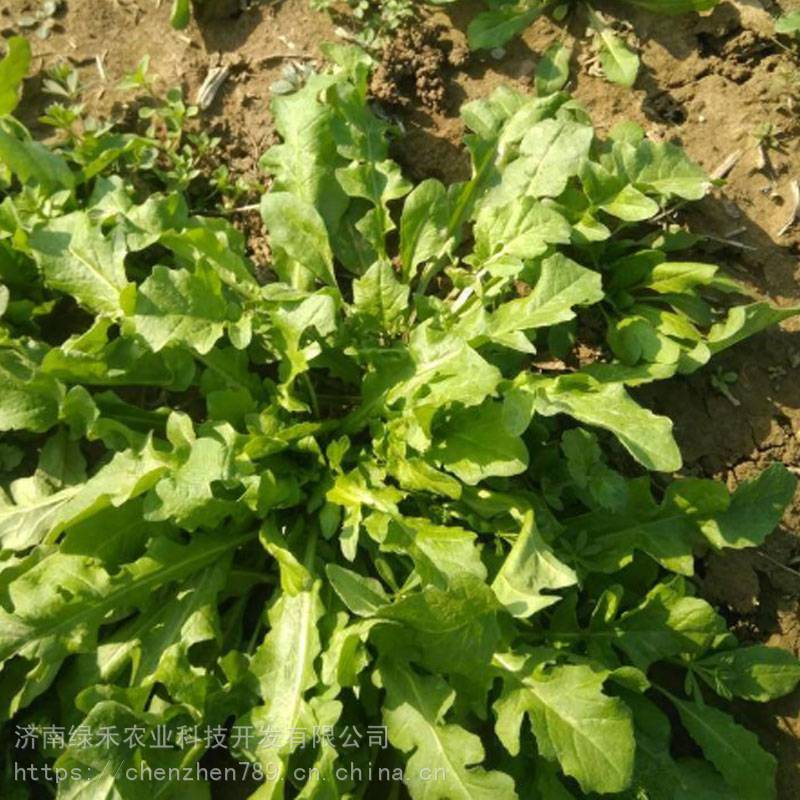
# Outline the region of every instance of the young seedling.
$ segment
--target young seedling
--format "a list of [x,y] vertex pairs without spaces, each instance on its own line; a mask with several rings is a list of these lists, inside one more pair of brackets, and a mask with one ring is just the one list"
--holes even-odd
[[742,403],[731,393],[731,387],[735,385],[738,381],[738,375],[737,371],[727,370],[719,366],[715,368],[710,377],[710,381],[713,388],[727,399],[734,407],[739,407]]
[[31,13],[18,17],[16,21],[20,29],[34,31],[36,36],[41,39],[47,39],[57,23],[56,16],[64,5],[63,0],[40,0],[37,8]]
[[590,28],[594,33],[594,45],[598,54],[603,73],[608,80],[619,85],[630,88],[635,82],[639,71],[640,61],[638,55],[630,49],[626,42],[611,27],[606,19],[587,4]]
[[753,131],[752,135],[755,140],[758,156],[757,169],[766,171],[768,175],[774,178],[775,174],[773,165],[769,155],[770,151],[781,152],[783,148],[782,140],[784,135],[772,121],[764,121]]

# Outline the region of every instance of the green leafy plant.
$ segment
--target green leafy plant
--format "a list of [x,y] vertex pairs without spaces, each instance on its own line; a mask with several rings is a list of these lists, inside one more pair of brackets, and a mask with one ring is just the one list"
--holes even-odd
[[[558,21],[562,21],[576,4],[573,0],[561,3],[549,2],[542,0],[485,0],[488,10],[477,15],[468,28],[469,47],[474,50],[498,50],[523,31],[540,16],[549,13]],[[380,49],[391,35],[404,26],[419,23],[419,6],[445,6],[454,4],[458,0],[426,0],[421,4],[408,0],[346,0],[346,6],[356,23],[356,32],[349,37],[361,47],[373,51]],[[626,87],[632,86],[636,80],[640,64],[638,56],[608,21],[586,3],[590,29],[595,33],[595,44],[603,71],[608,80]],[[627,0],[628,4],[662,15],[675,15],[712,9],[720,0]],[[191,17],[190,0],[174,0],[172,23],[175,28],[184,28]],[[312,9],[338,13],[340,5],[333,0],[310,0]],[[777,32],[791,33],[792,14],[775,21]]]
[[731,389],[738,381],[738,373],[734,371],[726,370],[721,367],[716,367],[713,371],[710,378],[710,382],[713,388],[729,400],[731,404],[738,407],[742,404],[732,393]]
[[173,0],[170,18],[170,23],[174,28],[179,30],[185,28],[188,24],[191,18],[191,7],[190,0]]
[[[501,47],[514,37],[522,32],[536,19],[546,13],[551,13],[558,20],[564,19],[574,4],[571,0],[562,3],[546,2],[539,0],[485,0],[488,10],[478,15],[471,24],[469,30],[470,45],[476,49]],[[714,7],[719,0],[627,0],[628,4],[655,13],[665,15],[678,15],[698,11],[705,11]],[[595,14],[590,8],[590,14]]]
[[220,139],[210,135],[199,126],[192,124],[199,112],[198,107],[186,103],[181,89],[170,89],[163,96],[156,90],[156,80],[149,74],[149,59],[145,56],[130,73],[124,76],[116,88],[134,93],[139,133],[119,134],[114,120],[98,121],[85,114],[83,100],[84,90],[76,70],[65,63],[50,69],[42,87],[46,92],[57,97],[58,101],[48,106],[40,121],[60,131],[63,138],[61,146],[69,157],[78,162],[96,158],[92,171],[102,171],[108,165],[156,191],[178,190],[184,193],[191,208],[224,214],[245,198],[260,196],[262,186],[231,174],[227,166],[219,162]]
[[783,15],[775,20],[775,29],[776,33],[795,37],[796,38],[800,37],[800,11],[795,11]]
[[[0,119],[0,312],[0,462],[4,490],[0,498],[0,697],[6,737],[58,724],[76,732],[63,745],[25,752],[25,765],[63,769],[58,797],[209,797],[205,778],[148,777],[143,768],[189,768],[219,757],[215,736],[229,737],[229,762],[250,765],[255,798],[398,796],[401,777],[410,797],[430,800],[579,797],[598,792],[627,797],[773,797],[774,760],[725,707],[731,697],[760,702],[789,693],[800,679],[800,664],[784,650],[738,643],[721,615],[695,591],[694,561],[704,550],[755,547],[773,530],[796,487],[792,474],[777,464],[732,492],[712,480],[648,476],[681,469],[670,421],[637,404],[628,387],[699,368],[714,354],[798,310],[721,302],[742,290],[711,265],[674,256],[698,239],[654,224],[671,204],[701,199],[710,181],[676,146],[650,142],[636,126],[619,126],[606,141],[597,137],[582,106],[557,90],[537,99],[505,88],[463,108],[473,175],[448,187],[433,178],[412,186],[389,155],[390,126],[371,112],[367,99],[368,66],[357,51],[331,46],[335,72],[311,75],[301,91],[273,98],[272,110],[281,140],[262,159],[273,185],[260,204],[273,258],[259,281],[240,234],[223,219],[193,215],[179,190],[156,194],[122,166],[135,141],[100,136],[101,162],[76,157],[73,144],[46,148],[9,115]],[[5,115],[13,111],[26,57],[14,39],[0,73]],[[593,364],[570,366],[572,345],[593,331],[608,343]],[[673,755],[676,717],[698,746],[692,757]],[[78,732],[139,730],[138,738],[81,741]],[[341,734],[384,728],[388,739],[343,745]],[[8,766],[4,794],[21,791]]]
[[[347,0],[346,5],[357,24],[358,28],[355,38],[359,45],[365,48],[375,48],[381,46],[390,35],[402,26],[411,22],[417,17],[417,4],[412,0]],[[337,4],[334,0],[310,0],[312,9],[335,13]]]
[[631,50],[623,39],[615,32],[604,18],[590,7],[588,8],[590,26],[595,33],[595,43],[603,73],[608,80],[621,86],[632,87],[636,81],[640,65],[639,56]]
[[[540,0],[486,0],[487,10],[477,15],[468,27],[468,40],[470,49],[500,51],[512,39],[523,32],[531,23],[544,14],[550,14],[556,21],[562,21],[578,4],[569,0],[563,3],[547,2]],[[420,5],[407,0],[348,0],[348,5],[359,26],[355,39],[360,46],[373,50],[382,46],[390,35],[400,27],[418,19]],[[640,65],[638,56],[611,23],[587,3],[585,7],[603,72],[610,81],[628,87],[634,85]],[[718,0],[628,0],[628,4],[660,15],[673,15],[709,10],[717,4]],[[330,0],[311,0],[313,8],[328,11],[336,9],[336,4]],[[450,6],[458,0],[425,0],[424,6]]]
[[[477,15],[468,27],[468,41],[472,50],[498,50],[521,33],[540,16],[549,13],[558,21],[562,21],[576,4],[572,2],[558,3],[535,0],[485,0],[488,10]],[[370,49],[380,46],[393,31],[414,19],[418,12],[418,5],[408,0],[348,0],[348,5],[361,27],[356,37],[359,44]],[[605,19],[587,4],[589,24],[596,37],[596,44],[603,69],[609,80],[624,86],[632,86],[638,73],[639,58]],[[712,9],[719,0],[629,0],[629,4],[661,15],[675,15]],[[331,0],[312,0],[312,7],[322,10],[333,10],[337,5]],[[425,6],[444,6],[453,4],[458,0],[426,0]]]

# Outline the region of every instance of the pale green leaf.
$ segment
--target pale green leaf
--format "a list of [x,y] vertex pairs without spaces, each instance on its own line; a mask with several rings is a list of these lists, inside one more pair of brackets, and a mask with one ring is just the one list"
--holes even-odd
[[636,222],[650,219],[658,213],[660,205],[631,185],[626,185],[611,199],[603,203],[600,208],[608,214],[628,222]]
[[[19,655],[30,662],[23,685],[9,701],[11,713],[24,706],[48,688],[63,660],[69,655],[94,650],[97,644],[97,631],[107,616],[120,608],[136,608],[148,603],[155,588],[183,578],[213,563],[249,539],[250,535],[214,535],[194,537],[188,545],[182,545],[163,537],[152,540],[147,553],[114,574],[109,574],[99,561],[87,556],[52,553],[14,579],[7,588],[8,607],[0,610],[0,662]],[[51,586],[59,586],[59,592],[50,591]]]
[[783,15],[775,21],[775,32],[781,34],[797,34],[800,30],[800,11],[794,11]]
[[682,654],[701,655],[715,645],[716,641],[727,634],[726,621],[716,613],[711,605],[704,600],[686,595],[683,579],[674,579],[668,583],[659,584],[649,592],[641,604],[636,608],[624,613],[613,625],[613,644],[625,652],[636,666],[646,671],[652,663]]
[[475,576],[463,575],[451,581],[446,590],[429,585],[421,591],[407,594],[379,610],[377,617],[403,625],[399,630],[396,625],[378,630],[373,636],[380,651],[396,653],[404,658],[411,658],[419,665],[433,672],[458,677],[463,693],[482,703],[492,678],[488,665],[499,643],[501,634],[498,619],[499,605],[490,588]]
[[525,618],[561,600],[558,594],[544,594],[545,590],[553,591],[575,585],[578,579],[574,571],[558,559],[537,530],[532,512],[527,512],[521,530],[492,584],[493,592],[513,616]]
[[561,90],[566,84],[569,79],[569,65],[572,53],[570,48],[559,41],[546,49],[536,67],[535,80],[537,92],[541,97]]
[[528,464],[528,452],[522,440],[504,429],[502,419],[502,405],[496,402],[489,402],[477,407],[454,411],[435,432],[436,441],[427,456],[468,484],[473,485],[489,477],[507,477],[525,472]]
[[672,422],[665,417],[655,415],[632,400],[621,384],[608,383],[599,384],[581,373],[545,381],[535,378],[529,380],[527,390],[532,392],[531,407],[535,412],[548,416],[564,413],[585,424],[605,429],[613,433],[629,453],[648,469],[669,472],[679,469],[682,463],[680,453],[672,434]]
[[221,284],[216,274],[211,269],[198,267],[193,273],[183,269],[176,270],[157,265],[138,289],[133,314],[129,319],[134,331],[143,338],[154,352],[158,352],[168,346],[178,344],[192,348],[202,355],[208,353],[223,334],[226,322],[235,319],[235,311],[224,297]]
[[363,576],[335,564],[327,564],[326,569],[326,574],[334,590],[342,601],[354,614],[367,617],[374,615],[378,610],[387,604],[389,600],[381,584],[377,580]]
[[400,256],[403,266],[403,275],[408,280],[415,276],[417,266],[441,252],[447,241],[448,206],[445,186],[440,181],[433,179],[427,179],[419,184],[406,198],[400,222]]
[[532,292],[524,297],[509,301],[500,306],[490,318],[488,325],[490,338],[501,338],[510,333],[554,325],[575,318],[574,306],[593,304],[603,299],[602,279],[599,273],[585,268],[561,254],[556,254],[542,261],[540,274]]
[[333,258],[324,219],[314,207],[294,194],[273,191],[262,196],[261,213],[270,236],[271,247],[278,254],[282,254],[286,262],[281,267],[287,274],[288,281],[299,288],[307,288],[302,280],[298,283],[292,272],[294,264],[298,265],[316,279],[326,284],[336,286],[336,280],[333,269]]
[[337,152],[333,129],[334,116],[330,105],[320,101],[321,97],[334,80],[330,75],[313,75],[299,91],[285,95],[274,95],[270,105],[276,128],[283,141],[271,147],[261,159],[261,166],[274,176],[273,192],[290,193],[316,209],[325,221],[328,230],[335,234],[349,201],[335,177],[335,169],[347,163]]
[[632,87],[636,80],[640,63],[638,55],[631,51],[622,39],[604,26],[599,32],[600,46],[600,60],[606,77],[612,82],[627,88]]
[[735,307],[730,310],[724,320],[712,326],[707,338],[707,343],[712,354],[716,354],[761,331],[770,326],[800,314],[800,307],[779,308],[765,302],[761,302],[748,305]]
[[518,198],[506,205],[488,205],[481,208],[477,217],[474,230],[475,241],[474,254],[469,260],[478,268],[504,262],[509,259],[530,260],[546,252],[549,244],[567,244],[570,240],[570,225],[558,211],[530,197]]
[[558,761],[564,773],[576,779],[584,792],[619,792],[627,788],[632,778],[635,747],[633,726],[630,712],[622,702],[603,693],[604,674],[582,665],[557,665],[549,668],[538,665],[535,656],[528,658],[508,653],[495,656],[492,664],[499,669],[503,682],[503,692],[494,705],[498,736],[513,756],[520,752],[520,729],[524,715],[528,715],[540,753],[547,759]]
[[468,41],[471,49],[490,49],[502,46],[512,38],[527,28],[544,10],[544,6],[534,0],[525,0],[521,3],[510,5],[501,5],[495,9],[478,14],[470,24],[468,30]]
[[294,731],[304,729],[309,732],[317,723],[312,708],[304,696],[318,681],[314,663],[321,650],[318,623],[323,611],[319,595],[319,584],[315,583],[312,587],[293,596],[284,593],[269,610],[270,631],[252,658],[250,670],[258,681],[263,703],[252,710],[242,722],[259,730],[272,730],[276,736],[266,739],[256,736],[254,746],[251,754],[273,778],[264,788],[269,790],[264,797],[281,796],[288,769],[288,758],[298,744],[293,735]]
[[713,654],[693,663],[692,668],[716,693],[728,699],[733,696],[760,702],[765,702],[791,693],[800,681],[800,661],[791,653],[778,647],[771,647],[764,645],[751,645]]
[[[479,738],[458,725],[445,723],[444,718],[454,701],[456,695],[440,677],[419,675],[408,665],[384,659],[378,668],[386,692],[383,714],[391,744],[409,756],[405,771],[405,782],[413,800],[511,800],[518,797],[511,777],[497,771],[488,771],[479,766],[486,756]],[[442,775],[440,780],[429,779],[433,775]]]
[[393,323],[401,316],[408,306],[409,287],[398,280],[391,266],[386,261],[378,261],[364,275],[353,282],[354,306],[358,313],[373,317],[386,328],[391,328]]
[[49,192],[61,189],[71,189],[75,183],[75,178],[67,163],[61,155],[39,142],[33,140],[27,136],[21,138],[8,132],[0,126],[0,163],[4,164],[24,185],[33,181]]
[[60,405],[64,396],[64,388],[53,377],[42,372],[40,368],[23,353],[12,349],[0,349],[0,431],[19,430],[29,430],[40,433],[52,427],[58,420]]
[[711,185],[710,180],[703,169],[691,160],[681,148],[670,142],[653,142],[645,138],[635,146],[625,141],[615,145],[615,151],[631,182],[644,193],[654,193],[665,198],[678,197],[688,200],[698,200],[703,198]]
[[106,237],[99,226],[92,223],[87,212],[75,212],[66,216],[54,219],[36,229],[30,236],[30,246],[47,285],[69,295],[91,312],[115,315],[120,313],[120,294],[128,284],[124,263],[126,252],[123,236]]
[[12,113],[20,101],[22,82],[29,69],[31,57],[31,49],[27,40],[20,36],[13,36],[7,40],[7,52],[0,64],[0,116]]
[[457,402],[467,406],[478,405],[494,391],[501,378],[500,372],[482,357],[461,338],[438,332],[424,325],[418,327],[412,335],[409,347],[415,366],[414,376],[395,385],[387,396],[387,402],[391,404],[402,398],[414,402],[419,406],[436,406]]
[[394,520],[389,524],[387,533],[381,542],[382,549],[405,554],[411,557],[423,581],[444,588],[453,581],[468,576],[483,580],[486,576],[486,569],[481,560],[476,535],[472,532],[454,525],[437,525],[424,518],[402,517]]
[[782,464],[774,463],[752,480],[743,482],[732,495],[729,507],[702,526],[703,533],[713,546],[720,549],[726,547],[738,549],[760,545],[779,523],[796,490],[798,480]]
[[766,800],[775,796],[776,759],[762,748],[755,734],[736,723],[731,716],[714,707],[672,698],[684,726],[694,740],[698,743],[706,757],[724,777],[730,788],[745,800]]
[[[4,549],[21,550],[43,541],[54,542],[65,529],[81,522],[110,507],[117,507],[149,490],[167,469],[167,463],[149,446],[140,452],[126,451],[115,454],[111,461],[85,482],[67,486],[55,492],[40,491],[35,493],[16,494],[14,483],[11,488],[13,503],[7,502],[0,494],[0,540]],[[98,556],[102,558],[103,546],[97,544]]]
[[579,173],[583,161],[587,158],[593,138],[592,127],[566,119],[546,119],[533,125],[523,138],[520,147],[520,156],[505,168],[502,184],[499,188],[503,198],[508,201],[515,200],[524,195],[535,197],[556,197],[565,189],[570,177]]

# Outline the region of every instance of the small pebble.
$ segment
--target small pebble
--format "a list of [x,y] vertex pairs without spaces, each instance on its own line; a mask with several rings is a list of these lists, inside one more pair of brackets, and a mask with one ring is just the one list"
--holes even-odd
[[535,71],[536,66],[535,62],[531,59],[526,59],[519,64],[518,72],[522,76],[527,76],[532,75]]

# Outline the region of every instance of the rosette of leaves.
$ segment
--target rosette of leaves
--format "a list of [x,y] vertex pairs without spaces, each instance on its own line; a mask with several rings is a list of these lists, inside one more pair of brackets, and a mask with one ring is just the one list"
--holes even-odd
[[[139,739],[26,752],[24,759],[69,770],[53,790],[58,797],[211,797],[205,781],[142,780],[142,767],[188,766],[221,756],[191,730],[239,730],[228,758],[260,767],[253,798],[349,798],[397,791],[370,778],[369,765],[402,773],[408,796],[429,800],[582,797],[772,797],[775,760],[726,707],[731,697],[759,703],[788,693],[800,680],[800,664],[784,650],[738,643],[722,616],[695,591],[695,558],[704,551],[755,547],[774,529],[796,486],[792,474],[777,464],[733,491],[711,480],[649,476],[681,469],[669,420],[637,404],[628,387],[696,369],[717,352],[790,313],[759,302],[721,308],[717,291],[736,287],[714,267],[676,256],[688,238],[650,225],[670,203],[702,198],[710,181],[681,151],[627,126],[600,140],[583,108],[562,93],[535,98],[505,88],[463,108],[472,177],[447,186],[432,178],[412,186],[389,156],[390,127],[367,104],[367,67],[356,51],[331,48],[337,69],[272,102],[281,140],[262,160],[274,183],[261,204],[273,258],[257,281],[241,235],[223,219],[192,215],[180,193],[145,193],[118,163],[131,154],[125,138],[108,131],[79,146],[43,146],[11,117],[25,65],[14,43],[0,70],[0,281],[0,460],[3,491],[0,497],[0,700],[7,742],[17,726],[141,730]],[[605,324],[607,358],[585,368],[538,368],[582,334],[582,320]],[[299,744],[296,730],[363,730],[385,725],[390,747],[343,748],[335,735]],[[672,743],[687,733],[696,744],[691,756],[676,756]],[[4,793],[33,795],[7,768]],[[149,748],[147,736],[157,730],[173,747]]]

